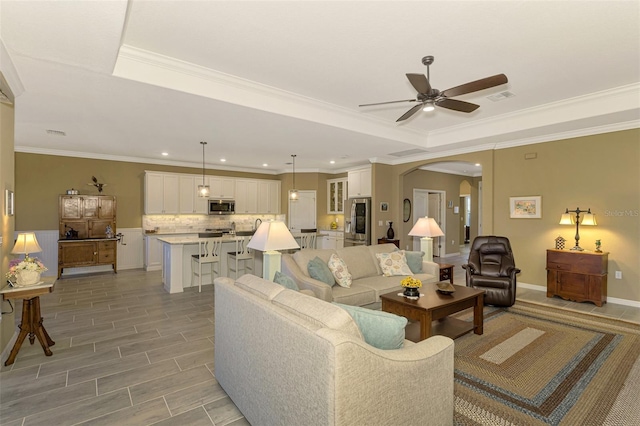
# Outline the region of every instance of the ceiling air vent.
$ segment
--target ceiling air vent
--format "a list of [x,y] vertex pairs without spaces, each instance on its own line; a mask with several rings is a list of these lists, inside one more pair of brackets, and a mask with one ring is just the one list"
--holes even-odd
[[508,98],[515,97],[515,93],[514,95],[513,93],[508,91],[505,91],[486,97],[490,100],[496,102],[507,99]]
[[427,150],[421,149],[411,149],[409,150],[401,151],[393,153],[389,153],[388,155],[396,157],[404,157],[416,155],[428,152]]
[[50,130],[46,130],[46,133],[50,135],[57,136],[66,136],[66,134],[64,131],[54,130],[48,129]]

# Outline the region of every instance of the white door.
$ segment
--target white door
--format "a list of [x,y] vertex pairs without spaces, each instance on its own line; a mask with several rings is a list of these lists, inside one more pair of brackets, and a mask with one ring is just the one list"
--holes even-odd
[[300,232],[301,229],[310,229],[317,228],[316,223],[316,191],[298,191],[298,201],[293,201],[289,200],[289,216],[288,227],[293,232]]
[[[442,198],[442,193],[436,193],[430,192],[428,195],[428,204],[427,209],[428,213],[427,216],[433,218],[437,222],[441,229],[444,229],[441,218]],[[443,237],[433,237],[433,256],[441,256],[441,241]]]
[[[424,190],[414,189],[413,214],[413,224],[415,224],[419,218],[427,216],[428,206],[428,191]],[[413,237],[413,251],[420,251],[421,245],[420,241],[420,237]]]
[[[414,208],[413,223],[415,224],[419,218],[427,216],[433,218],[444,232],[445,226],[443,218],[445,213],[443,212],[444,206],[445,192],[441,191],[421,189],[414,189],[414,199],[413,204]],[[437,237],[433,239],[433,256],[440,256],[444,251],[441,246],[444,237]],[[420,237],[413,237],[413,251],[420,251],[421,248]]]

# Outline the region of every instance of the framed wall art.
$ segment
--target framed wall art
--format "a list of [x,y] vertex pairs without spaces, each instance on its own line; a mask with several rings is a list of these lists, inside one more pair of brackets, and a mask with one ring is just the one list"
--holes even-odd
[[510,218],[522,218],[526,219],[531,218],[541,218],[542,209],[541,202],[541,196],[526,196],[522,197],[510,197]]
[[389,209],[389,204],[386,202],[381,202],[380,205],[380,211],[383,212],[387,212]]

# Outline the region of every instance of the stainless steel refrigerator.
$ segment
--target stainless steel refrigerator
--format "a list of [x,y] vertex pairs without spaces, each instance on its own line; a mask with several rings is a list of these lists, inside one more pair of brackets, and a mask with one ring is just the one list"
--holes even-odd
[[345,213],[345,225],[344,246],[367,245],[371,245],[371,198],[350,198],[347,202]]

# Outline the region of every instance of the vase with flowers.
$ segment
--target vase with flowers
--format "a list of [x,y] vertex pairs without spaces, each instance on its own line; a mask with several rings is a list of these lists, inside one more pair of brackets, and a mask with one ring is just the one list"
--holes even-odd
[[15,283],[19,286],[25,286],[34,285],[40,282],[41,273],[47,270],[43,263],[39,259],[34,257],[30,257],[27,255],[23,260],[17,259],[10,261],[9,266],[9,270],[5,276],[10,280],[15,279]]
[[404,288],[403,295],[407,297],[419,297],[420,295],[419,288],[423,287],[422,286],[422,282],[418,279],[411,276],[404,278],[401,282],[401,286]]

